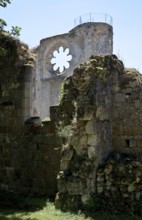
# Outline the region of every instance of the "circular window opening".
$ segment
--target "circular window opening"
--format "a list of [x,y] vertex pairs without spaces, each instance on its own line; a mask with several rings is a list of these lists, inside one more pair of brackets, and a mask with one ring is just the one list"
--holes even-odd
[[72,55],[69,54],[70,50],[69,52],[69,48],[64,49],[62,46],[60,47],[59,48],[59,49],[54,51],[53,54],[53,58],[51,60],[51,64],[53,64],[53,70],[56,71],[59,69],[59,71],[61,74],[64,70],[69,68],[70,66],[69,60],[70,62],[72,59]]

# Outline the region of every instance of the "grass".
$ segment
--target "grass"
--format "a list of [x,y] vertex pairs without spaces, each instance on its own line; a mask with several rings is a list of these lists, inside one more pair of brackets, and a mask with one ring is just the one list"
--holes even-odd
[[131,215],[125,214],[127,215],[114,215],[109,213],[101,212],[93,213],[93,212],[85,214],[80,211],[78,211],[78,213],[63,212],[59,210],[55,209],[54,203],[49,201],[45,198],[25,198],[15,197],[15,198],[7,196],[6,200],[1,194],[0,197],[0,220],[142,220],[142,216],[137,216]]
[[141,220],[142,218],[137,216],[132,216],[124,215],[118,216],[107,213],[103,213],[99,212],[100,213],[96,213],[91,217],[88,216],[88,217],[84,214],[80,212],[79,212],[76,214],[75,214],[68,212],[63,212],[59,210],[56,210],[53,203],[49,202],[47,202],[45,207],[43,209],[32,211],[26,210],[6,209],[0,209],[0,220],[121,220]]
[[92,218],[88,217],[85,217],[85,215],[81,213],[75,214],[68,212],[63,212],[59,210],[56,210],[54,204],[50,202],[47,202],[45,207],[43,209],[31,211],[23,210],[5,209],[2,210],[1,208],[0,213],[0,220],[89,220]]
[[[34,211],[30,211],[6,210],[0,211],[0,220],[84,220],[85,218],[86,217],[82,214],[72,214],[68,212],[61,212],[60,210],[56,210],[53,204],[48,202],[47,201],[46,207],[45,207],[41,210]],[[90,218],[85,219],[88,220],[90,220]]]

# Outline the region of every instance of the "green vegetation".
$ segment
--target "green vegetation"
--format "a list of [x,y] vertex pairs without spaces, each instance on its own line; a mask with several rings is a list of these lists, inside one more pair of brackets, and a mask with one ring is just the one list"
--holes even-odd
[[12,0],[0,0],[0,6],[2,7],[6,7],[8,3],[9,4],[10,4]]
[[[21,27],[17,26],[12,26],[11,31],[7,31],[9,34],[15,37],[19,37],[20,35]],[[7,25],[6,21],[1,18],[0,19],[0,31],[4,31],[6,26],[7,26]],[[7,8],[7,4],[10,4],[12,0],[0,0],[0,6],[5,8],[6,6]]]
[[[8,54],[9,48],[6,48],[6,40],[5,42],[6,36],[8,39],[8,34],[10,37],[10,35],[18,38],[20,35],[21,27],[17,26],[12,26],[10,31],[5,31],[5,29],[7,25],[6,21],[1,18],[0,19],[0,56],[7,56]],[[4,8],[8,5],[6,4],[10,4],[12,0],[0,0],[0,7],[4,7]]]
[[121,220],[141,220],[142,218],[137,216],[125,215],[118,216],[107,213],[100,213],[102,212],[96,213],[92,216],[88,216],[80,212],[80,211],[76,214],[75,214],[68,212],[63,212],[59,210],[56,210],[53,203],[47,201],[45,207],[40,210],[37,210],[39,209],[33,211],[22,209],[24,210],[8,209],[0,209],[0,220]]
[[3,30],[4,26],[7,26],[6,20],[5,22],[4,20],[0,18],[0,22],[1,26],[0,24],[0,29]]
[[12,26],[12,28],[10,32],[10,34],[16,37],[19,37],[20,36],[20,32],[22,28],[18,26]]
[[85,215],[81,214],[72,214],[68,212],[66,213],[64,213],[59,210],[55,210],[53,203],[51,203],[47,202],[45,207],[41,210],[33,211],[21,211],[7,210],[0,212],[0,220],[9,220],[7,219],[14,220],[86,220],[90,220],[90,218],[85,218]]
[[117,215],[111,214],[107,212],[100,212],[93,213],[91,209],[90,212],[84,213],[79,210],[78,213],[64,212],[60,210],[55,209],[54,203],[45,198],[24,197],[6,193],[0,193],[0,220],[121,220],[141,220],[142,216],[137,216],[125,214],[126,215]]

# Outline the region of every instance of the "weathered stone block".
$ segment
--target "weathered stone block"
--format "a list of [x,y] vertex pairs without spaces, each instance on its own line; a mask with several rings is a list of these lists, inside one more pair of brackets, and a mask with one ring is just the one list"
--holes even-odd
[[130,81],[129,84],[131,88],[133,88],[137,86],[138,86],[139,82],[136,80],[134,81]]
[[60,170],[63,171],[67,170],[68,168],[69,162],[65,160],[61,160],[60,163]]
[[72,135],[70,139],[70,142],[69,142],[71,146],[78,146],[79,142],[79,136],[77,135]]
[[88,148],[88,158],[91,159],[91,160],[96,158],[97,156],[95,147],[91,146],[89,147]]
[[141,140],[137,140],[136,142],[136,146],[141,149],[142,149],[142,138]]
[[91,135],[92,134],[96,134],[96,127],[97,129],[96,125],[96,121],[94,120],[89,121],[87,122],[85,127],[86,133]]
[[73,148],[72,148],[68,146],[63,146],[62,155],[62,161],[70,161],[72,157],[74,152]]
[[103,106],[99,107],[97,107],[96,110],[96,118],[101,121],[110,120],[110,111],[109,111]]
[[115,96],[115,101],[116,103],[120,103],[125,102],[125,94],[123,93],[116,93]]
[[67,191],[67,183],[65,179],[61,179],[59,180],[58,178],[58,190],[62,193],[66,193]]
[[93,110],[91,109],[85,108],[87,109],[84,109],[83,115],[79,116],[78,119],[82,121],[89,121],[93,119]]
[[67,185],[67,190],[70,196],[71,195],[79,195],[83,194],[84,188],[81,180],[73,177],[72,179],[68,180]]
[[33,137],[33,142],[40,143],[44,143],[44,139],[45,139],[44,135],[40,134],[38,134]]
[[[118,147],[118,148],[121,147],[127,147],[126,143],[126,139],[122,138],[120,137],[122,136],[113,136],[112,141],[112,147],[115,147],[113,148]],[[128,137],[127,139],[129,139]]]
[[140,100],[136,99],[138,100],[135,100],[135,108],[138,109],[140,108],[141,104]]
[[54,121],[52,122],[57,121],[58,121],[58,119],[59,115],[58,117],[59,107],[57,106],[50,106],[50,117],[51,121]]
[[97,135],[88,135],[88,139],[87,144],[93,146],[97,146]]

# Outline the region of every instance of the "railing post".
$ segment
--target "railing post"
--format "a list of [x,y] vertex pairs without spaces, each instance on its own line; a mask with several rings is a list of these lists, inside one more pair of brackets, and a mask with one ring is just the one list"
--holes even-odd
[[108,23],[106,22],[107,20],[107,14],[105,14],[105,23]]
[[102,17],[101,16],[100,22],[104,22],[110,25],[113,25],[113,20],[111,16],[105,13],[102,14],[102,13],[95,14],[96,13],[91,14],[93,13],[89,13],[82,16],[77,17],[79,18],[74,19],[74,26],[85,23],[86,22],[99,22],[98,19],[97,15],[100,15],[101,14]]
[[91,21],[91,12],[90,14],[90,23]]
[[82,19],[80,15],[80,20],[79,21],[81,25],[82,23]]

